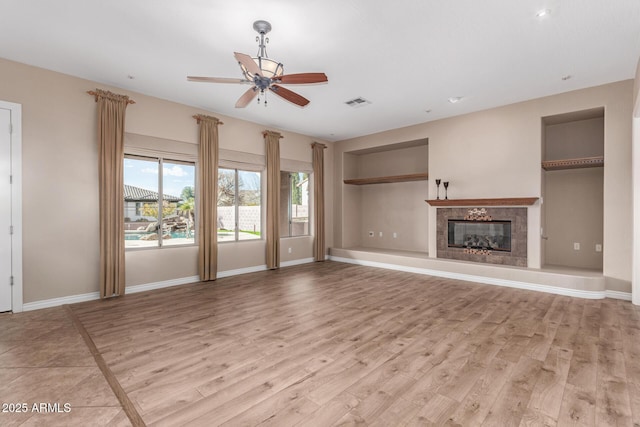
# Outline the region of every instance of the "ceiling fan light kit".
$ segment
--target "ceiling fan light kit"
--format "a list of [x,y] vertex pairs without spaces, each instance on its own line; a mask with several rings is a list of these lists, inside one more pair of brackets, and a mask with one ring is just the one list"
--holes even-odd
[[[260,44],[256,58],[236,51],[233,56],[238,60],[244,79],[187,76],[188,81],[201,82],[247,84],[253,85],[238,100],[235,105],[236,108],[244,108],[259,94],[263,97],[265,107],[267,104],[266,96],[269,91],[284,99],[297,105],[303,107],[309,104],[309,100],[294,92],[279,85],[282,84],[302,84],[325,83],[329,80],[324,73],[302,73],[285,75],[283,64],[269,58],[266,51],[266,45],[270,40],[264,36],[272,30],[270,22],[262,20],[254,21],[253,28],[259,34],[255,40]],[[260,96],[257,101],[260,103]]]

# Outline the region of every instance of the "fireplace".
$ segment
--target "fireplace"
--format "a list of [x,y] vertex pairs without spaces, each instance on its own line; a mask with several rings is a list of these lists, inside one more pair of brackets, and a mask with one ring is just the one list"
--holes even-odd
[[448,219],[448,248],[462,248],[511,252],[511,221],[481,221],[457,219]]
[[439,207],[436,212],[437,232],[437,257],[457,260],[527,267],[527,208],[519,207],[462,208],[464,207],[444,208]]

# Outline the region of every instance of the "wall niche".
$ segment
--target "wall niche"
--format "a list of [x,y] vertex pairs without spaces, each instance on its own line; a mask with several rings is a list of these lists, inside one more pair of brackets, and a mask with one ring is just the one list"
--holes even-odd
[[542,192],[543,196],[542,215],[542,254],[543,266],[548,267],[558,266],[602,271],[603,261],[603,252],[604,170],[605,165],[604,152],[604,107],[558,115],[542,117],[543,136],[542,147]]
[[344,198],[343,203],[343,242],[345,248],[371,248],[419,252],[426,253],[428,246],[428,208],[423,201],[428,192],[428,141],[424,139],[343,153]]

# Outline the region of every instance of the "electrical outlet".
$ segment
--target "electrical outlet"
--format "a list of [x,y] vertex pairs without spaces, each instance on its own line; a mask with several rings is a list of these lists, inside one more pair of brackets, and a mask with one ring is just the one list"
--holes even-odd
[[369,237],[374,237],[374,231],[369,231],[368,233]]
[[397,232],[395,232],[394,231],[393,236],[394,239],[397,238]]
[[595,247],[595,251],[598,252],[602,252],[602,244],[596,244]]
[[290,246],[288,249],[288,253],[291,254],[292,253],[292,249]]
[[580,250],[580,243],[576,242],[574,242],[573,247],[574,250]]
[[380,238],[381,236],[382,238],[383,234],[380,230],[379,235]]

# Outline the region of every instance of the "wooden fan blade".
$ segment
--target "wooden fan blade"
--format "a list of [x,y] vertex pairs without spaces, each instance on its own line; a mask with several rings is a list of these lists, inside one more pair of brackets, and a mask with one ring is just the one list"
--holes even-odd
[[325,73],[301,73],[295,74],[283,75],[275,79],[280,83],[285,84],[302,84],[321,83],[328,82],[328,79]]
[[273,85],[268,89],[277,95],[293,103],[302,107],[306,106],[310,101],[307,99],[296,93],[278,85]]
[[187,76],[187,81],[198,82],[224,83],[253,83],[248,80],[244,79],[230,78],[204,77],[192,76]]
[[260,69],[254,60],[248,55],[242,53],[234,52],[234,55],[238,62],[242,64],[251,74],[260,76],[262,77],[263,75]]
[[254,86],[246,91],[238,100],[235,105],[236,108],[243,108],[247,106],[253,99],[257,94],[258,92],[257,88]]

